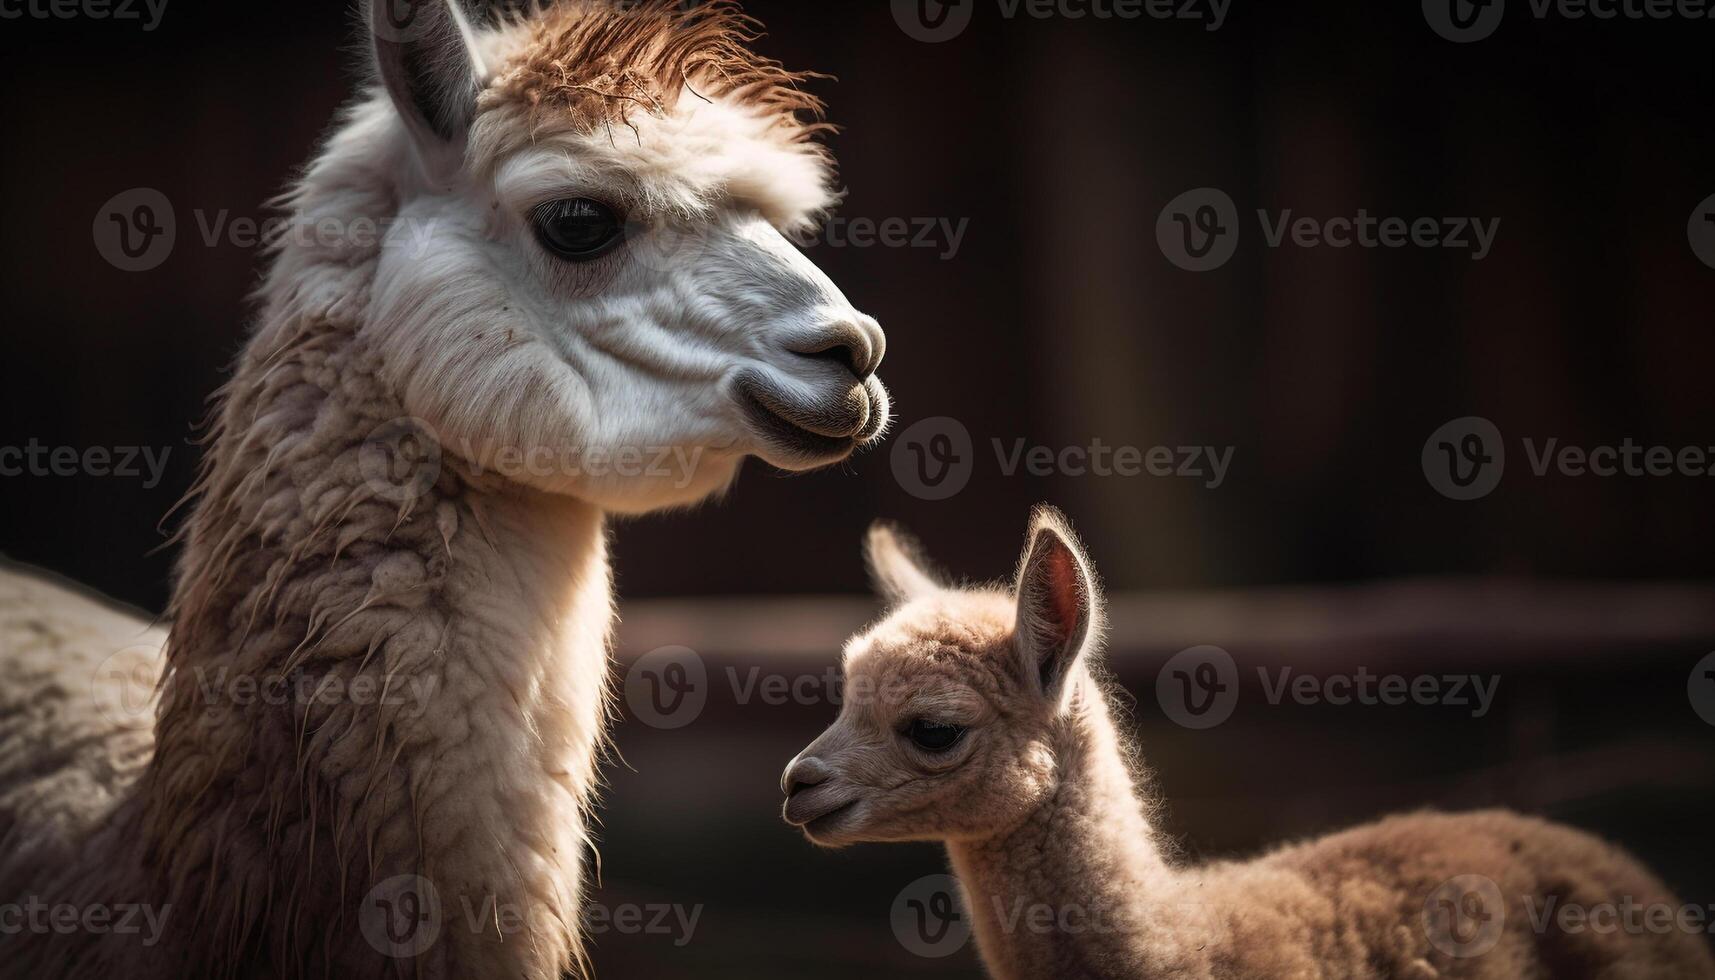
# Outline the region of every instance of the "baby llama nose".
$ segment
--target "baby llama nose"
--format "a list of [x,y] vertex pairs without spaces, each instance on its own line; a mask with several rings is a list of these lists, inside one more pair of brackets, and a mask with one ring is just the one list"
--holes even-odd
[[782,790],[790,797],[800,790],[810,788],[826,781],[832,773],[829,767],[817,757],[802,757],[790,764],[783,775]]

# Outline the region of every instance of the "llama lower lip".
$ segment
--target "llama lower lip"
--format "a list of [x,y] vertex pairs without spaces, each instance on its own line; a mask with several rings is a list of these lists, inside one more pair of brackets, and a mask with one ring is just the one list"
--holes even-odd
[[822,815],[802,824],[801,829],[813,837],[818,833],[824,833],[832,829],[843,819],[852,813],[858,802],[857,800],[851,800]]
[[886,388],[877,377],[872,376],[864,382],[865,392],[868,398],[870,412],[868,420],[854,438],[859,445],[865,445],[876,439],[891,421],[891,400]]
[[815,799],[820,796],[825,798],[828,794],[825,786],[819,795],[814,789],[801,790],[788,797],[783,808],[783,818],[792,825],[805,827],[836,815],[859,802],[856,798],[837,800]]
[[740,404],[748,420],[763,438],[788,457],[795,466],[801,461],[817,465],[845,458],[857,448],[858,443],[852,436],[838,437],[822,435],[802,427],[769,408],[749,385],[741,381],[736,387]]

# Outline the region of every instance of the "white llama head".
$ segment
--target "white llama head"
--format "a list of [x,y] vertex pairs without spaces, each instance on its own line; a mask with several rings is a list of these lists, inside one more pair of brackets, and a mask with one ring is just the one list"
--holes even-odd
[[[369,18],[380,85],[305,180],[299,207],[317,185],[387,180],[395,219],[377,256],[364,328],[408,414],[426,421],[447,450],[539,488],[579,496],[608,509],[633,512],[692,502],[727,487],[747,454],[792,471],[833,463],[879,437],[889,418],[888,395],[874,374],[884,352],[884,335],[785,237],[812,225],[831,202],[831,161],[818,142],[820,102],[797,88],[802,77],[748,51],[754,27],[732,4],[572,0],[475,26],[452,0],[374,0]],[[349,153],[361,144],[389,147],[387,159]]]
[[1050,797],[1059,781],[1054,745],[1081,704],[1100,696],[1087,664],[1102,632],[1103,600],[1090,561],[1062,514],[1043,506],[1034,515],[1012,588],[946,588],[920,563],[910,542],[882,525],[871,531],[866,554],[880,593],[898,605],[887,618],[849,641],[844,652],[845,692],[836,722],[791,762],[783,777],[786,819],[819,845],[838,846],[863,841],[985,839],[1016,826]]

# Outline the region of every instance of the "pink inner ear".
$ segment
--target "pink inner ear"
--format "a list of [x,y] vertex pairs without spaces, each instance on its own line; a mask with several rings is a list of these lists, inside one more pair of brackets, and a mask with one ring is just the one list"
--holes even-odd
[[1058,638],[1062,641],[1066,640],[1076,626],[1079,616],[1081,600],[1077,563],[1072,553],[1063,547],[1052,546],[1046,556],[1049,611],[1057,628]]

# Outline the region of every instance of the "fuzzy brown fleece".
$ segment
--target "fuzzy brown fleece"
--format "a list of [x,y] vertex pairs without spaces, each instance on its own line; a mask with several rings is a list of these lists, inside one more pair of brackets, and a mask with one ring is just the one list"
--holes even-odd
[[[836,722],[792,762],[785,776],[786,818],[823,847],[878,841],[931,840],[945,842],[987,971],[998,980],[1677,980],[1715,979],[1704,909],[1683,906],[1658,879],[1619,848],[1583,832],[1505,811],[1397,816],[1247,860],[1196,865],[1178,861],[1150,824],[1157,803],[1140,796],[1134,754],[1115,725],[1097,661],[1102,623],[1101,593],[1087,555],[1058,511],[1043,507],[1034,518],[1014,588],[961,589],[941,587],[900,537],[884,527],[872,532],[868,557],[882,594],[899,604],[892,614],[848,643],[844,660],[848,695]],[[930,751],[909,735],[924,720],[965,730],[953,746]]]
[[[7,850],[0,858],[0,896],[87,908],[150,907],[163,924],[157,935],[86,929],[29,931],[9,941],[0,977],[104,978],[409,976],[556,977],[579,956],[577,921],[586,820],[604,711],[607,638],[613,612],[601,515],[586,504],[471,477],[450,456],[407,496],[391,497],[368,461],[368,435],[402,414],[351,329],[307,323],[284,348],[247,354],[222,402],[181,568],[159,697],[137,725],[116,718],[98,687],[115,682],[148,693],[148,680],[92,666],[136,634],[161,641],[134,619],[91,632],[92,607],[62,593],[45,611],[55,665],[10,648],[0,660],[15,701],[59,706],[7,712],[6,758],[30,756],[34,772],[0,782]],[[437,940],[418,956],[391,957],[365,928],[374,887],[403,874],[429,881],[441,906]],[[11,609],[0,610],[0,632],[27,637],[37,629]],[[503,932],[491,909],[521,916],[521,927]],[[10,588],[53,593],[39,582],[0,579]],[[143,655],[131,671],[162,670]]]

